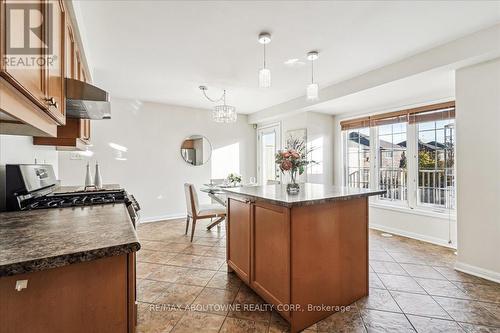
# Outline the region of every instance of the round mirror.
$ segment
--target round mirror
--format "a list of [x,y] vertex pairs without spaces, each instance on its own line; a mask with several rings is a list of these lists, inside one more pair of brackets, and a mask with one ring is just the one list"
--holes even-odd
[[198,166],[207,163],[210,159],[212,151],[212,147],[211,144],[207,138],[201,135],[192,135],[184,140],[181,146],[181,155],[185,162],[192,165]]

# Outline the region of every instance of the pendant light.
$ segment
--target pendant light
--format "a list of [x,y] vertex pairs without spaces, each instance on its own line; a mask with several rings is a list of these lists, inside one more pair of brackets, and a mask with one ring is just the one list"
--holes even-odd
[[268,32],[263,32],[259,34],[258,40],[263,46],[263,68],[259,70],[259,87],[262,88],[269,88],[271,85],[271,74],[270,70],[266,67],[266,44],[269,44],[271,41],[271,36]]
[[208,96],[206,92],[209,89],[205,86],[199,86],[199,88],[202,92],[205,97],[210,101],[216,103],[221,101],[224,103],[221,105],[216,105],[212,112],[212,117],[213,121],[220,123],[232,123],[236,122],[237,118],[236,107],[232,106],[226,104],[226,90],[224,90],[222,96],[217,99],[213,99]]
[[317,51],[312,51],[307,53],[307,58],[311,63],[311,83],[307,86],[306,91],[306,95],[308,100],[317,100],[319,97],[319,86],[314,80],[314,61],[318,59],[319,55]]

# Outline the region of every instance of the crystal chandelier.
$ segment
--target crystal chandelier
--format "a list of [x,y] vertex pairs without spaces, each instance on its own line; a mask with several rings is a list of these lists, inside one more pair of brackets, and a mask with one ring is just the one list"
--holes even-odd
[[307,54],[307,59],[312,62],[311,63],[311,83],[307,86],[306,91],[307,99],[310,100],[317,100],[319,96],[319,86],[318,84],[314,82],[314,60],[318,59],[319,56],[317,51],[312,51],[308,53]]
[[271,85],[271,72],[266,66],[266,44],[269,44],[271,41],[271,36],[269,33],[263,32],[259,34],[258,40],[263,46],[263,67],[259,72],[259,87],[262,88],[269,88]]
[[213,121],[220,123],[232,123],[236,122],[237,118],[236,107],[232,106],[226,104],[226,90],[224,90],[222,96],[218,99],[213,99],[209,97],[205,92],[209,89],[205,86],[200,86],[199,88],[203,93],[206,98],[210,101],[216,103],[221,101],[224,103],[221,105],[216,105],[212,112],[212,117]]

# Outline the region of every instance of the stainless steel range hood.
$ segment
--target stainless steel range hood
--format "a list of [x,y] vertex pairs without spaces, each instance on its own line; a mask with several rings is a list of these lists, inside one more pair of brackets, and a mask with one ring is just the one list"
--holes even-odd
[[109,98],[109,94],[105,91],[92,85],[75,79],[65,78],[66,92],[66,115],[70,118],[78,118],[99,120],[100,119],[111,119],[111,114]]

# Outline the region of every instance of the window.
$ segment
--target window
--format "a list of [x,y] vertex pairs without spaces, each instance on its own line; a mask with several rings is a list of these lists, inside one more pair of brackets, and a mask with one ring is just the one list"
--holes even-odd
[[424,205],[430,205],[448,208],[455,208],[454,157],[454,119],[448,119],[446,120],[424,122],[417,124],[418,130],[418,175],[417,179],[418,187],[418,203]]
[[406,155],[407,137],[407,122],[383,125],[377,127],[378,135],[378,177],[379,189],[386,190],[386,193],[379,196],[384,199],[397,200],[407,200],[407,159]]
[[455,107],[454,102],[446,102],[422,107],[366,117],[341,122],[344,141],[344,160],[345,178],[344,183],[351,187],[378,188],[387,191],[378,198],[380,203],[389,204],[407,205],[412,208],[422,208],[455,209],[455,173],[454,168],[455,142],[454,123]]
[[370,129],[368,127],[347,131],[347,158],[348,185],[351,187],[369,188],[370,160],[370,138],[369,133]]

